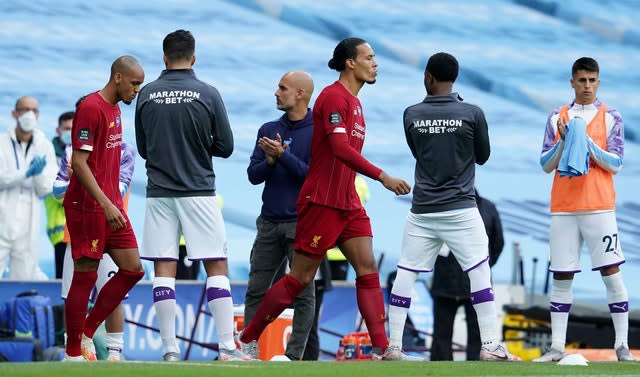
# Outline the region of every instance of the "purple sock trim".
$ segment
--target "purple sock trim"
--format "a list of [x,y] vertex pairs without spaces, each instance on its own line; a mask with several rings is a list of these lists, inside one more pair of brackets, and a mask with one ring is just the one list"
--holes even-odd
[[572,304],[566,303],[564,303],[550,302],[550,312],[565,313],[571,312],[570,311]]
[[169,299],[175,300],[176,298],[175,294],[175,290],[168,287],[167,287],[159,286],[161,287],[157,287],[153,288],[153,302],[157,302],[165,300],[171,300]]
[[212,287],[211,287],[207,289],[207,301],[211,301],[216,299],[228,297],[231,297],[231,294],[229,290],[220,288]]
[[491,301],[494,301],[494,296],[493,289],[490,287],[487,288],[479,291],[473,292],[471,294],[471,300],[473,305]]
[[406,308],[409,308],[411,304],[411,298],[409,297],[405,297],[392,294],[391,293],[389,300],[389,305]]
[[623,302],[612,303],[608,304],[610,313],[625,313],[629,311],[629,308],[628,301],[621,301]]

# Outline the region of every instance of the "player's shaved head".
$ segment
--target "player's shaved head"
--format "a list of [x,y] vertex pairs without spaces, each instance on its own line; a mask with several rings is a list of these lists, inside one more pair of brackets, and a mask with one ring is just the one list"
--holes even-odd
[[142,70],[141,66],[137,59],[133,57],[128,55],[118,57],[112,64],[111,67],[111,77],[118,73],[125,75],[138,70]]
[[300,89],[304,91],[306,100],[309,101],[314,89],[314,85],[312,77],[308,72],[302,71],[291,71],[284,74],[283,78],[288,80],[293,88]]
[[144,81],[144,70],[136,58],[128,55],[124,55],[115,59],[111,66],[111,70],[109,82],[101,92],[104,98],[110,103],[115,104],[122,100],[126,104],[130,104],[139,90],[141,85]]

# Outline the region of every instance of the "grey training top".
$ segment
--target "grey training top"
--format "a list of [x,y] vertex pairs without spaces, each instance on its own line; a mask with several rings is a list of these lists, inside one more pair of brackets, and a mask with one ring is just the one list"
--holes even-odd
[[461,97],[456,93],[444,96],[427,96],[423,102],[411,106],[406,109],[403,117],[406,140],[416,161],[412,205],[411,212],[418,214],[440,212],[457,209],[476,207],[474,187],[475,177],[475,164],[483,164],[488,160],[490,149],[487,124],[482,110],[477,106],[463,102]]
[[135,119],[137,149],[141,157],[145,159],[148,180],[147,185],[147,197],[170,197],[211,196],[215,195],[215,175],[213,169],[212,155],[225,158],[230,156],[233,150],[233,137],[225,107],[217,88],[197,79],[192,69],[179,70],[164,70],[158,79],[143,87],[138,96]]

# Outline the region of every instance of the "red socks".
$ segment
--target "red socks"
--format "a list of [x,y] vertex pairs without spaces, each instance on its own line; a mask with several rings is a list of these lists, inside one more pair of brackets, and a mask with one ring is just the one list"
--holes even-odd
[[385,319],[386,315],[383,296],[380,286],[378,273],[363,275],[356,278],[356,283],[357,301],[360,312],[365,321],[372,342],[372,346],[379,349],[384,352],[388,345],[388,340],[385,327]]
[[69,356],[80,356],[81,352],[80,347],[90,293],[94,286],[97,279],[97,271],[74,271],[71,286],[65,302],[65,314],[67,338],[67,342],[66,351]]
[[104,320],[120,303],[127,293],[144,275],[143,271],[136,272],[120,269],[103,287],[99,293],[94,306],[86,319],[85,324],[84,333],[87,337],[92,338],[97,328]]
[[268,290],[263,298],[261,303],[250,323],[243,329],[241,340],[244,343],[248,343],[259,338],[266,326],[277,318],[286,308],[290,306],[295,298],[304,290],[305,286],[294,278],[287,274]]

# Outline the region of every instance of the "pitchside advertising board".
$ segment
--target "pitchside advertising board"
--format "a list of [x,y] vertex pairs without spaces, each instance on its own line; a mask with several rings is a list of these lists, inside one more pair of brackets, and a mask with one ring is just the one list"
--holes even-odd
[[[217,352],[196,343],[217,343],[215,324],[209,312],[206,301],[202,301],[204,286],[204,281],[176,281],[177,314],[176,319],[176,334],[181,337],[194,340],[189,350],[189,342],[184,340],[179,342],[183,357],[187,355],[190,360],[212,360],[217,356]],[[125,318],[133,323],[125,323],[125,342],[123,352],[127,360],[162,360],[162,340],[157,330],[156,314],[153,305],[151,281],[141,281],[130,291],[129,298],[124,301]],[[361,322],[357,306],[354,282],[334,282],[334,289],[325,293],[324,301],[321,313],[320,328],[328,331],[320,331],[320,345],[322,350],[335,356],[341,336],[357,329]],[[53,306],[64,303],[60,297],[60,280],[33,282],[0,281],[0,302],[22,292],[34,289],[40,294],[51,297]],[[431,299],[425,285],[418,281],[416,287],[410,314],[417,328],[430,332],[432,328]],[[232,296],[234,304],[243,304],[246,288],[246,282],[232,282]],[[286,338],[290,333],[290,329],[285,329],[282,333],[283,341],[286,345]],[[202,313],[199,309],[202,302]]]

